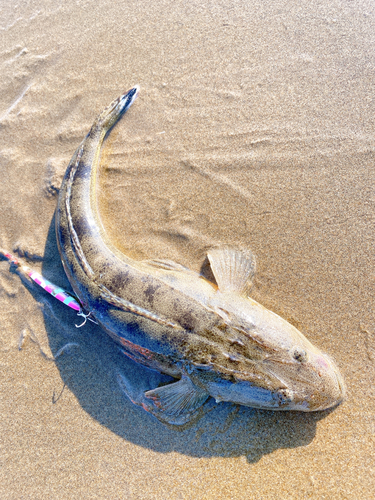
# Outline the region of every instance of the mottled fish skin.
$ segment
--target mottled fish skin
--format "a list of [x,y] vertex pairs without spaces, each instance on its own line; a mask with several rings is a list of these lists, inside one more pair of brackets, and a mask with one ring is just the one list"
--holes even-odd
[[[211,283],[198,274],[170,261],[135,261],[124,255],[110,243],[102,224],[97,206],[96,188],[100,149],[105,135],[134,101],[138,93],[137,86],[117,99],[101,113],[74,155],[68,167],[61,186],[56,216],[56,232],[58,245],[65,271],[76,295],[86,311],[90,312],[111,337],[122,346],[125,353],[135,361],[181,380],[181,384],[171,384],[179,389],[178,396],[167,395],[168,389],[146,395],[151,404],[138,403],[159,417],[164,411],[164,421],[174,422],[173,415],[181,415],[184,404],[189,415],[211,395],[218,401],[227,401],[265,409],[314,411],[331,407],[341,402],[344,396],[344,384],[335,363],[315,347],[294,327],[247,296],[247,288],[254,272],[255,262],[251,255],[231,249],[213,250],[208,255],[217,283]],[[195,390],[197,396],[190,401]]]

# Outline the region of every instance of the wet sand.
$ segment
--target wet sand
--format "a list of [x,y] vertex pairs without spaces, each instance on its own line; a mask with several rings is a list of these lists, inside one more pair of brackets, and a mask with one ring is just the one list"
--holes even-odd
[[119,248],[137,258],[168,258],[199,271],[209,247],[222,244],[252,248],[259,266],[251,296],[293,323],[316,345],[336,359],[348,387],[347,401],[334,411],[311,414],[266,412],[225,404],[212,404],[211,411],[192,427],[179,431],[166,427],[124,398],[116,381],[118,372],[139,369],[126,360],[108,337],[92,324],[76,330],[77,317],[40,289],[22,281],[6,262],[0,262],[1,408],[1,450],[0,495],[2,499],[282,499],[371,499],[374,491],[374,382],[375,368],[374,271],[375,217],[374,64],[375,12],[373,2],[258,2],[108,2],[68,1],[61,4],[45,0],[24,5],[11,1],[1,7],[0,40],[0,173],[0,246],[29,258],[29,264],[56,283],[68,287],[56,247],[53,218],[58,189],[67,164],[98,113],[114,98],[134,84],[141,85],[141,96],[105,142],[101,161],[100,208],[106,229]]

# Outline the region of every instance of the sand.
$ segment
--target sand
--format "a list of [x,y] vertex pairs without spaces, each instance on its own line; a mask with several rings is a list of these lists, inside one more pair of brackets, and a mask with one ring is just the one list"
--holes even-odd
[[0,246],[29,258],[29,264],[60,285],[69,287],[56,248],[53,219],[59,185],[69,160],[98,113],[114,98],[135,83],[141,86],[140,97],[105,143],[101,162],[100,205],[105,228],[121,250],[137,258],[168,258],[199,271],[209,246],[224,244],[252,248],[259,268],[251,296],[298,326],[312,342],[334,357],[345,378],[348,390],[346,403],[332,411],[312,414],[266,412],[221,403],[187,430],[177,431],[165,426],[123,397],[115,376],[130,366],[110,339],[93,324],[75,329],[75,314],[10,270],[7,262],[0,262],[1,408],[1,448],[0,499],[42,499],[371,499],[374,491],[374,376],[375,372],[374,269],[375,217],[374,64],[375,12],[373,2],[283,0],[273,1],[114,1],[16,2],[2,2],[0,30],[0,202]]

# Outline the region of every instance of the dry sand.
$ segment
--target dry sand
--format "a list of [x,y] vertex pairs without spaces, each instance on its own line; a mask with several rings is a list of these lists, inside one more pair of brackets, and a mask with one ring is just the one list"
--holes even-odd
[[[375,156],[374,123],[375,10],[373,2],[287,0],[180,1],[17,1],[1,2],[0,49],[0,194],[0,245],[31,257],[33,266],[60,285],[68,286],[56,248],[53,219],[59,182],[72,155],[98,113],[115,97],[135,83],[141,84],[140,98],[107,139],[102,157],[101,210],[107,229],[120,248],[136,257],[168,257],[199,271],[207,248],[221,243],[251,247],[259,264],[252,297],[296,324],[314,344],[334,356],[347,382],[347,402],[332,412],[276,414],[221,403],[191,428],[181,431],[169,429],[124,398],[116,382],[116,373],[128,364],[108,337],[93,325],[75,329],[76,316],[40,290],[22,282],[5,261],[0,263],[1,345],[1,499],[311,499],[371,499],[374,492],[374,373],[375,363],[374,275],[374,168]],[[65,344],[72,344],[55,361],[54,357]]]

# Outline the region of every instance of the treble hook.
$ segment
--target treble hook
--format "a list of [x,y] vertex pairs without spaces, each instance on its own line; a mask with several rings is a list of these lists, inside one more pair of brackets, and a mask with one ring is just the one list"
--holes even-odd
[[87,320],[88,320],[98,325],[98,322],[93,319],[89,317],[92,313],[91,311],[87,314],[85,314],[82,310],[77,313],[77,316],[82,316],[84,319],[83,323],[79,325],[75,324],[76,328],[80,328],[86,324]]

